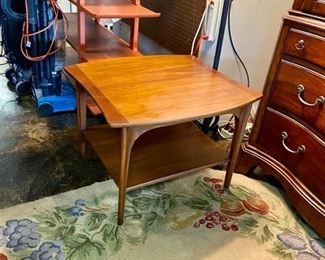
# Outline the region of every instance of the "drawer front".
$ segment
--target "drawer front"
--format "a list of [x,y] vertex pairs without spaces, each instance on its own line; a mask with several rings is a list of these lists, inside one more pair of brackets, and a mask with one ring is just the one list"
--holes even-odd
[[[325,202],[325,142],[317,137],[304,127],[288,117],[272,109],[268,108],[265,113],[257,141],[257,144],[259,148],[274,158],[288,169],[314,194],[322,201]],[[291,148],[291,152],[287,150]]]
[[318,15],[322,17],[325,17],[325,1],[323,0],[305,0],[303,6],[303,11],[316,15]]
[[325,38],[318,35],[295,29],[291,28],[287,38],[284,52],[290,55],[295,57],[312,63],[325,68]]
[[296,64],[283,60],[282,60],[279,66],[278,73],[270,97],[270,106],[278,109],[280,108],[288,111],[294,114],[325,135],[325,76],[316,72]]

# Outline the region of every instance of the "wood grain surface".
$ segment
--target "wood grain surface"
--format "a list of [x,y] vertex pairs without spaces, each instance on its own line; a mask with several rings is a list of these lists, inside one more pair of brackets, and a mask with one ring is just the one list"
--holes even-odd
[[152,56],[108,59],[104,61],[98,61],[91,63],[84,63],[66,67],[66,72],[79,82],[96,102],[99,107],[103,112],[111,127],[125,127],[147,125],[152,125],[184,122],[232,111],[257,100],[262,96],[259,92],[253,90],[231,80],[222,74],[203,65],[195,57],[180,55],[164,55],[160,56]]
[[325,17],[325,2],[321,0],[304,0],[303,7],[303,11],[309,13],[310,13],[324,17]]

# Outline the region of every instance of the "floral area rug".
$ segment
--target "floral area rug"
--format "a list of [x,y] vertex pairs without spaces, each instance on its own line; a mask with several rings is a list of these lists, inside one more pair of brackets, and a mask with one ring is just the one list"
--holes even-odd
[[121,227],[117,226],[117,188],[113,181],[107,181],[37,201],[12,207],[0,211],[0,260],[13,259],[79,259],[99,260],[104,259],[253,259],[325,259],[325,242],[303,223],[287,204],[277,189],[270,185],[241,175],[234,175],[230,190],[222,191],[224,172],[207,169],[178,179],[128,192],[125,221]]

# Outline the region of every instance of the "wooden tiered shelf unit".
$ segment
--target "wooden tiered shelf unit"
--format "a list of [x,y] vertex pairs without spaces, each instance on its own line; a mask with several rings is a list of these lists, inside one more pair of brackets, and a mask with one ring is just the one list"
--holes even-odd
[[[136,0],[129,1],[127,0],[69,0],[76,5],[78,11],[75,17],[69,14],[69,19],[71,26],[70,33],[68,37],[68,40],[73,47],[77,50],[81,60],[86,61],[93,59],[101,59],[113,56],[133,56],[133,51],[137,53],[139,22],[139,18],[151,18],[158,17],[161,15],[141,6],[140,1]],[[99,20],[103,18],[132,18],[131,35],[129,45],[108,30],[103,27],[99,24]],[[131,51],[126,51],[127,47],[131,49]]]
[[[70,2],[77,6],[78,13],[66,14],[70,27],[67,41],[78,54],[80,62],[86,62],[115,57],[125,57],[142,55],[137,51],[138,44],[139,18],[153,18],[158,17],[161,15],[141,6],[141,5],[139,0],[134,0],[130,1],[126,0],[70,0]],[[130,42],[129,44],[121,39],[113,33],[102,26],[98,21],[103,18],[133,18],[131,27]],[[94,116],[102,113],[100,109],[89,96],[87,103],[87,105]]]

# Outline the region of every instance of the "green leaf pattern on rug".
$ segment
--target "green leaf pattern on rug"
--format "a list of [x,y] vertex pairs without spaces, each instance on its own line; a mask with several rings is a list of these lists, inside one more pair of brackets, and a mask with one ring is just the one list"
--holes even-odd
[[[199,176],[186,185],[180,181],[169,182],[145,188],[138,189],[129,193],[127,197],[125,212],[125,220],[122,226],[117,226],[117,204],[116,195],[109,192],[97,194],[90,200],[77,199],[73,204],[40,212],[21,220],[9,220],[5,223],[0,223],[0,249],[11,259],[53,259],[49,257],[55,255],[55,259],[105,259],[109,255],[117,254],[124,244],[138,245],[144,244],[152,232],[160,232],[166,228],[178,233],[182,230],[190,230],[194,232],[202,228],[208,232],[224,232],[228,235],[237,236],[254,240],[261,244],[267,244],[273,254],[286,259],[302,259],[308,255],[311,259],[325,259],[325,251],[323,242],[317,239],[317,235],[313,232],[308,233],[299,225],[293,224],[284,216],[277,216],[275,209],[281,204],[276,198],[266,194],[259,194],[240,185],[233,185],[227,190],[223,190],[223,180],[206,176]],[[13,239],[13,237],[25,236],[25,244]]]
[[86,233],[89,233],[95,230],[99,229],[102,224],[107,217],[106,214],[94,212],[95,213],[89,214],[91,215],[86,216],[85,223],[85,227],[84,229]]
[[92,240],[87,236],[82,234],[77,234],[75,235],[70,237],[65,240],[64,241],[65,246],[68,248],[67,253],[66,259],[70,260],[75,259],[95,259],[99,257],[97,256],[102,256],[105,249],[105,246],[100,241]]

